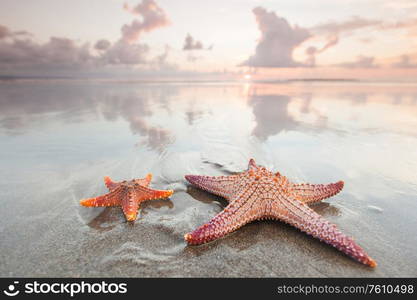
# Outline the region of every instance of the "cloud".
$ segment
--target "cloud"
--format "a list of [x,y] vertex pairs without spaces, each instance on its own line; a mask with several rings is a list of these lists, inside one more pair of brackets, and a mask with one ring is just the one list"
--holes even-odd
[[[336,45],[341,36],[348,36],[357,31],[361,32],[365,29],[371,29],[380,31],[397,30],[405,29],[409,31],[409,35],[413,37],[417,34],[417,18],[412,18],[395,22],[391,22],[373,19],[368,19],[357,16],[353,16],[349,20],[338,22],[332,21],[315,26],[309,29],[317,36],[325,34],[329,36],[327,45],[322,49],[324,50]],[[356,61],[339,64],[338,66],[349,68],[376,68],[380,67],[374,63],[374,57],[366,56],[359,56]],[[314,47],[306,48],[307,62],[310,66],[315,66],[315,55],[320,52]],[[402,60],[392,65],[395,67],[414,68],[414,65],[409,63],[409,59],[407,56],[400,59]],[[368,43],[373,40],[369,38],[363,38],[359,40],[363,43]]]
[[[368,19],[357,16],[353,16],[348,20],[336,22],[332,21],[308,28],[304,28],[296,26],[291,26],[286,19],[278,16],[273,12],[269,12],[262,7],[258,7],[253,10],[259,30],[261,31],[261,37],[257,45],[255,54],[240,65],[246,66],[259,67],[283,68],[294,67],[316,67],[316,56],[337,45],[340,40],[342,35],[346,36],[357,30],[361,30],[369,27],[388,28],[388,23],[384,23],[380,20]],[[319,47],[315,46],[309,46],[304,50],[307,57],[305,62],[295,61],[293,57],[294,50],[310,38],[316,38],[325,39],[324,45]],[[374,68],[377,66],[373,63],[374,57],[360,56],[357,61],[340,64],[345,67],[350,68],[359,67]],[[393,27],[394,23],[389,25]],[[399,24],[394,26],[400,26]]]
[[9,28],[3,25],[0,25],[0,41],[1,39],[10,38],[14,38],[18,37],[31,36],[31,35],[29,32],[25,31],[16,31],[12,32]]
[[111,46],[111,42],[107,40],[103,39],[97,41],[94,47],[97,50],[106,50]]
[[141,44],[137,43],[139,39],[144,32],[150,32],[161,27],[169,25],[169,20],[164,10],[158,6],[154,0],[144,0],[136,6],[132,7],[125,3],[124,5],[124,9],[135,15],[141,17],[141,19],[135,19],[129,24],[122,25],[121,31],[122,35],[119,41],[116,42],[103,53],[100,60],[106,64],[115,64],[132,65],[143,64],[147,62],[146,57],[149,51],[149,46],[145,44]]
[[394,22],[388,23],[383,23],[378,27],[382,30],[400,30],[404,29],[408,30],[411,36],[415,36],[416,34],[417,22],[417,18],[413,18],[403,21]]
[[339,37],[337,36],[330,36],[328,39],[327,43],[319,50],[318,51],[319,53],[323,52],[332,47],[338,44],[339,40]]
[[339,39],[338,36],[330,36],[324,46],[318,49],[317,47],[312,46],[308,47],[305,51],[307,56],[307,60],[306,64],[312,67],[314,67],[316,63],[316,55],[322,53],[328,49],[338,44]]
[[113,43],[105,39],[100,39],[92,46],[88,43],[79,43],[74,40],[63,37],[51,37],[49,41],[45,43],[39,43],[34,40],[32,35],[25,31],[13,31],[4,25],[0,25],[0,66],[5,66],[10,70],[15,70],[14,65],[22,69],[25,68],[36,71],[44,70],[71,69],[78,69],[94,67],[103,67],[107,65],[129,65],[148,64],[153,65],[152,61],[146,60],[150,49],[148,45],[137,42],[143,33],[152,31],[170,23],[163,9],[158,6],[154,0],[144,0],[139,4],[132,8],[125,4],[124,8],[136,16],[140,16],[140,19],[134,19],[130,24],[126,24],[121,27],[121,36],[119,40]]
[[356,61],[343,63],[337,65],[335,66],[346,68],[377,68],[380,66],[374,63],[375,59],[375,58],[371,56],[365,56],[362,55],[358,56]]
[[191,53],[189,53],[186,58],[188,62],[192,62],[193,63],[199,60],[203,59],[203,56],[198,56],[194,55]]
[[339,34],[349,35],[356,31],[365,29],[366,28],[371,28],[382,31],[391,30],[408,29],[413,35],[413,31],[411,31],[417,27],[417,18],[411,18],[406,20],[386,22],[381,20],[373,19],[368,19],[358,16],[354,16],[350,19],[342,22],[332,21],[312,27],[311,31],[317,34],[324,34],[341,35]]
[[202,42],[196,40],[189,34],[188,33],[185,39],[183,49],[184,51],[195,50],[200,50],[204,49]]
[[146,63],[146,56],[149,51],[149,47],[145,44],[133,44],[127,43],[122,39],[114,44],[103,53],[101,57],[98,58],[98,61],[105,65],[133,65],[142,64]]
[[41,44],[36,43],[29,39],[15,39],[11,42],[4,42],[0,43],[0,64],[5,65],[28,65],[26,64],[37,65],[60,66],[66,65],[74,67],[75,66],[91,64],[94,58],[90,53],[88,43],[80,45],[70,39],[57,37],[51,37],[47,43]]
[[400,61],[396,62],[397,63],[392,64],[392,67],[397,68],[417,68],[417,63],[414,63],[410,61],[410,57],[407,55],[405,54],[400,57]]
[[296,26],[292,26],[283,18],[276,15],[275,12],[269,12],[260,6],[253,9],[253,10],[261,35],[260,39],[256,47],[255,54],[251,56],[248,60],[244,61],[241,65],[255,67],[280,68],[304,66],[304,64],[296,61],[293,58],[293,52],[295,48],[312,36],[308,29]]
[[89,44],[84,44],[80,46],[70,39],[66,38],[52,37],[48,43],[41,46],[41,51],[48,60],[53,63],[62,64],[70,63],[77,64],[83,64],[91,60],[92,58],[89,51]]
[[368,19],[358,16],[354,16],[350,19],[342,22],[332,21],[312,27],[311,31],[317,34],[342,34],[349,35],[356,31],[365,29],[366,28],[371,28],[382,31],[407,29],[411,31],[412,34],[414,33],[412,30],[417,27],[417,18],[410,18],[405,20],[395,21],[385,21],[374,19]]
[[95,57],[91,54],[89,43],[80,44],[71,39],[60,37],[51,37],[47,43],[38,43],[34,41],[31,34],[25,31],[13,31],[5,26],[0,25],[0,65],[5,66],[14,66],[18,67],[27,66],[43,68],[51,68],[62,67],[77,68],[83,66],[89,66],[94,65]]
[[195,51],[206,50],[211,51],[213,47],[213,45],[209,45],[211,46],[205,48],[202,42],[194,39],[189,33],[188,33],[184,41],[183,50],[183,51],[187,51],[189,52],[186,57],[186,61],[193,63],[199,60],[203,59],[203,56],[198,56],[193,53],[193,51]]
[[162,65],[166,63],[167,59],[168,56],[171,49],[168,45],[166,45],[164,51],[161,55],[157,56],[155,60],[158,65]]
[[[315,66],[316,62],[316,55],[322,53],[332,47],[337,45],[342,35],[349,35],[353,32],[357,30],[361,30],[368,27],[379,26],[383,23],[379,20],[367,19],[357,16],[353,16],[351,19],[340,22],[332,21],[315,26],[309,30],[317,36],[323,35],[327,36],[327,42],[322,48],[318,49],[315,47],[310,47],[306,49],[307,61],[307,65],[311,66]],[[348,65],[353,66],[358,63],[360,65],[366,63],[366,59],[363,57],[356,62],[345,64]]]
[[353,16],[350,20],[342,21],[343,22],[332,21],[315,26],[311,28],[311,32],[312,31],[316,33],[334,34],[338,34],[346,32],[350,32],[368,27],[376,26],[382,24],[382,21],[378,20],[371,19],[367,19],[357,16]]
[[135,19],[130,24],[126,24],[121,28],[122,34],[122,38],[125,42],[129,43],[136,42],[139,38],[143,32],[149,32],[158,28],[166,26],[170,24],[170,22],[164,10],[160,7],[157,4],[154,0],[144,0],[136,6],[132,7],[125,3],[124,6],[125,9],[135,15],[141,16],[141,20]]
[[10,35],[10,31],[9,30],[6,26],[0,25],[0,39],[2,39],[8,37]]
[[159,71],[171,71],[178,70],[178,66],[174,64],[168,62],[168,57],[171,51],[171,47],[169,45],[165,45],[164,52],[159,55],[157,55],[151,62],[151,66],[152,64],[153,68]]

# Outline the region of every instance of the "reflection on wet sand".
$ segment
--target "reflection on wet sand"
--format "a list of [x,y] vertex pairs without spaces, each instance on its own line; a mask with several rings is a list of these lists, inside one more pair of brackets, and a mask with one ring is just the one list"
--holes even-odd
[[[123,215],[120,211],[120,208],[106,207],[100,214],[90,221],[87,225],[92,228],[99,231],[108,231],[114,228],[118,224],[122,223],[126,223],[125,218],[124,220]],[[141,218],[142,215],[148,214],[148,208],[154,208],[159,209],[165,207],[171,209],[174,207],[174,203],[168,199],[161,199],[157,200],[147,201],[141,204],[139,211],[138,218]]]
[[156,199],[158,200],[147,201],[142,204],[142,212],[143,214],[147,214],[146,208],[155,208],[157,209],[165,207],[171,209],[174,207],[174,203],[169,199]]
[[329,203],[325,202],[320,202],[318,203],[310,206],[315,212],[323,216],[323,217],[332,216],[338,216],[341,214],[340,209],[334,206]]
[[331,130],[339,132],[339,130],[332,128],[328,128],[327,123],[328,119],[325,113],[323,113],[318,110],[312,105],[313,101],[313,97],[311,94],[299,95],[296,100],[300,102],[297,110],[298,114],[309,116],[313,121],[310,126],[298,119],[297,120],[295,115],[290,112],[290,107],[295,100],[295,96],[282,95],[278,94],[274,95],[270,94],[262,95],[257,95],[255,89],[255,94],[249,96],[248,104],[252,109],[255,119],[256,125],[252,132],[253,135],[257,137],[262,141],[266,141],[269,137],[278,135],[282,132],[295,131],[313,131],[318,132],[325,129]]
[[249,104],[252,107],[255,118],[257,124],[253,131],[253,134],[264,141],[270,136],[276,135],[282,131],[289,130],[294,130],[298,124],[288,113],[288,105],[292,99],[288,96],[282,95],[263,95],[261,96],[255,95],[250,97]]
[[186,112],[187,120],[188,124],[191,126],[193,126],[195,121],[200,118],[203,114],[203,112],[201,111],[196,111],[190,110]]
[[[100,86],[101,91],[93,89],[87,85],[76,86],[74,89],[71,84],[61,84],[52,89],[46,84],[32,86],[32,84],[16,87],[9,84],[1,84],[0,88],[2,92],[0,98],[0,128],[4,133],[12,135],[23,134],[52,119],[69,123],[91,121],[91,115],[101,116],[108,121],[115,121],[122,118],[128,122],[132,133],[140,135],[143,139],[140,143],[158,152],[162,152],[167,146],[175,141],[175,133],[166,127],[156,124],[152,124],[151,118],[160,114],[163,109],[171,114],[176,104],[169,99],[175,98],[180,92],[180,86],[172,86],[161,88],[157,87],[143,86],[135,91],[121,91],[120,87]],[[317,107],[313,92],[301,90],[289,90],[287,94],[282,94],[283,90],[279,88],[274,89],[255,86],[248,89],[248,107],[252,110],[256,123],[252,133],[262,141],[283,131],[327,128],[331,130],[337,130],[331,126],[327,126],[329,116]],[[403,105],[408,106],[416,103],[417,96],[409,91],[401,92],[396,90],[392,92],[385,92],[385,97],[378,98],[379,104]],[[342,104],[344,99],[348,99],[353,107],[370,104],[369,93],[362,92],[342,91],[333,95],[331,88],[325,95],[337,100]],[[201,104],[190,98],[185,116],[189,126],[193,126],[196,119],[204,118],[204,109]],[[309,128],[298,116],[311,116],[316,120]],[[296,102],[298,106],[296,114],[292,113],[291,108]]]
[[[119,116],[125,119],[130,124],[130,128],[133,134],[138,134],[146,139],[141,143],[158,152],[162,152],[173,139],[172,135],[169,130],[153,125],[149,124],[148,119],[154,115],[154,111],[153,106],[158,105],[162,105],[162,107],[167,107],[166,95],[148,96],[149,92],[144,95],[134,93],[121,98],[119,95],[109,95],[101,103],[101,110],[104,117],[110,121],[116,120]],[[172,91],[170,88],[170,92],[172,95]]]
[[204,203],[212,203],[215,201],[223,206],[224,208],[227,204],[227,200],[221,197],[212,194],[197,188],[191,185],[187,185],[187,189],[186,192],[194,199],[200,201]]
[[35,86],[35,90],[31,89],[31,84],[18,87],[7,85],[0,86],[2,93],[0,97],[0,126],[6,134],[19,135],[31,130],[38,125],[47,122],[51,119],[66,123],[81,122],[89,122],[92,114],[102,115],[106,121],[115,121],[120,117],[129,122],[132,133],[140,135],[144,139],[139,143],[159,152],[163,151],[168,144],[172,142],[173,137],[169,130],[149,123],[148,119],[154,115],[155,106],[159,105],[166,108],[170,98],[176,94],[177,88],[173,87],[157,90],[149,88],[134,92],[124,92],[118,93],[106,86],[103,90],[95,90],[83,85],[72,88],[72,84],[57,86],[52,89],[47,85]]
[[102,213],[101,213],[96,217],[90,221],[87,225],[92,228],[98,231],[103,232],[111,230],[118,224],[123,223],[122,214],[120,214],[120,212],[113,208],[109,207],[103,209]]
[[[0,155],[3,159],[0,171],[1,198],[6,209],[0,210],[0,231],[5,233],[0,248],[0,274],[13,276],[221,276],[416,276],[416,271],[417,237],[409,235],[409,229],[417,226],[415,195],[417,191],[416,163],[417,131],[417,86],[394,84],[335,83],[263,84],[164,84],[81,82],[62,82],[57,83],[39,82],[0,83]],[[371,272],[323,244],[280,222],[254,222],[221,240],[199,247],[187,247],[182,235],[209,220],[226,206],[226,200],[187,185],[183,178],[184,174],[225,175],[245,169],[249,156],[284,173],[296,181],[320,183],[343,179],[346,183],[345,189],[335,199],[312,206],[314,210],[339,226],[345,232],[354,237],[382,264]],[[79,199],[104,193],[102,175],[109,175],[119,179],[141,176],[149,172],[154,174],[153,187],[176,189],[171,199],[144,202],[138,221],[127,225],[119,208],[84,210],[78,203]]]

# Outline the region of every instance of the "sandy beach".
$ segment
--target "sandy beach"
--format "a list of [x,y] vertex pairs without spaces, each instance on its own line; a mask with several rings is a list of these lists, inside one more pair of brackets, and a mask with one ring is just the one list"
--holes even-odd
[[[177,82],[156,83],[67,80],[12,80],[0,82],[0,241],[0,276],[109,277],[113,276],[156,277],[394,277],[417,276],[417,171],[417,85],[404,83],[328,82],[296,82],[268,83],[232,82],[181,83]],[[183,179],[186,174],[212,175],[231,174],[246,169],[250,157],[266,167],[281,172],[295,182],[326,183],[344,180],[345,186],[341,193],[313,207],[315,211],[337,225],[346,234],[353,237],[379,264],[375,270],[364,266],[331,247],[283,223],[271,221],[254,222],[219,240],[200,246],[186,246],[183,235],[208,221],[226,206],[225,200],[191,186]],[[104,175],[119,180],[144,177],[148,172],[153,174],[152,188],[175,190],[171,199],[151,201],[142,206],[136,223],[127,223],[120,208],[86,208],[79,205],[79,199],[105,194]]]

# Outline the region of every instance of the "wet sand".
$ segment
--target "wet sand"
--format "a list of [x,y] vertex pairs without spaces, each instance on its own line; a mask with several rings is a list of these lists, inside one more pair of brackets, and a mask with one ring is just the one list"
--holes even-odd
[[[316,83],[260,84],[238,83],[189,84],[58,81],[17,81],[0,83],[0,264],[0,276],[61,276],[208,277],[394,277],[417,276],[417,201],[417,85],[386,83]],[[189,186],[182,177],[186,174],[227,175],[245,169],[250,156],[266,167],[279,171],[295,182],[325,183],[345,180],[345,187],[341,193],[313,207],[315,211],[337,225],[345,233],[353,237],[379,264],[375,270],[358,263],[331,247],[283,223],[271,221],[254,222],[219,240],[200,246],[186,246],[183,235],[209,220],[227,204],[223,199]],[[170,199],[150,201],[143,205],[135,224],[127,223],[120,208],[86,208],[79,205],[80,199],[106,193],[102,177],[107,175],[119,180],[145,176],[149,171],[155,175],[150,187],[176,190]]]

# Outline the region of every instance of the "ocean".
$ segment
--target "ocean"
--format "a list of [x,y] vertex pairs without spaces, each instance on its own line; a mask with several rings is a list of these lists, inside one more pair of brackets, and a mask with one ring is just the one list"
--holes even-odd
[[[417,98],[417,84],[389,82],[309,81],[276,82],[154,82],[101,80],[27,79],[0,81],[0,276],[24,276],[93,277],[97,276],[178,277],[391,277],[417,276]],[[346,234],[353,237],[378,264],[377,268],[371,269],[358,263],[337,250],[283,223],[275,221],[254,222],[219,240],[200,246],[187,246],[182,236],[208,221],[226,206],[226,200],[186,184],[184,174],[226,175],[245,170],[250,157],[257,163],[287,176],[293,182],[328,183],[342,180],[346,183],[341,193],[312,207],[318,213],[337,225]],[[87,208],[79,205],[79,200],[107,193],[102,177],[109,176],[118,181],[144,177],[148,172],[153,174],[152,188],[175,190],[172,198],[147,202],[142,205],[136,223],[127,223],[120,208]]]

